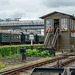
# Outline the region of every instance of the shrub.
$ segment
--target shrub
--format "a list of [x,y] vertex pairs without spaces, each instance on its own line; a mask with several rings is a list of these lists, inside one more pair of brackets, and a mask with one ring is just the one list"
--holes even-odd
[[51,56],[48,50],[46,50],[41,52],[40,51],[41,56],[46,57],[50,57]]
[[[16,54],[19,54],[21,52],[19,51],[22,46],[27,49],[28,49],[32,46],[30,45],[15,45],[17,46],[13,45],[11,46],[1,46],[0,49],[0,56],[5,57]],[[39,47],[43,46],[43,44],[36,44],[35,43],[34,47],[36,50],[38,46]]]
[[[40,56],[47,57],[51,57],[51,56],[48,50],[42,51],[40,51],[36,49],[30,50],[32,49],[28,49],[27,51],[26,49],[26,56]],[[53,56],[53,55],[52,54],[52,56]]]
[[26,49],[26,56],[38,56],[39,50],[35,49],[31,50],[32,49],[28,49],[27,51]]

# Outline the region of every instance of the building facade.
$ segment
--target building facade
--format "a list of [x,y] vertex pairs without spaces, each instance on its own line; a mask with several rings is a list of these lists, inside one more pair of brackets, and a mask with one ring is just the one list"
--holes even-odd
[[22,20],[15,20],[7,19],[5,20],[0,20],[0,30],[11,30],[16,31],[25,32],[32,33],[30,32],[37,34],[43,34],[44,36],[44,21],[42,20],[26,20],[20,21]]
[[[75,17],[72,15],[67,14],[59,12],[55,12],[57,11],[50,13],[39,18],[45,19],[44,20],[44,28],[45,32],[44,30],[45,37],[45,39],[48,33],[49,32],[53,34],[53,36],[49,37],[48,44],[47,46],[50,46],[52,42],[51,42],[53,39],[56,32],[57,28],[59,28],[59,32],[58,43],[58,49],[65,49],[66,50],[75,49]],[[57,45],[56,47],[57,43],[56,42],[55,46],[57,49]]]

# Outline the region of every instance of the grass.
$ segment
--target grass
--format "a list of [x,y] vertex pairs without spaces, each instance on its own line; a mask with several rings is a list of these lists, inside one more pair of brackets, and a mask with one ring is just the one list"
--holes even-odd
[[20,54],[16,54],[12,55],[4,57],[0,57],[0,59],[1,59],[8,58],[6,59],[11,58],[22,57],[22,55]]
[[[11,45],[12,47],[17,46],[31,46],[31,44],[24,44],[20,45]],[[3,45],[5,46],[0,46],[1,47],[10,47],[10,45]],[[43,44],[34,44],[34,46],[38,45],[42,45],[43,47]]]
[[11,61],[6,61],[9,63],[11,63]]
[[35,61],[28,62],[24,63],[18,63],[20,64],[16,63],[15,65],[8,65],[8,67],[4,68],[1,69],[0,72],[3,71],[12,69],[24,66],[26,66],[37,63],[41,62],[52,59],[54,57],[49,57],[45,58],[42,58]]

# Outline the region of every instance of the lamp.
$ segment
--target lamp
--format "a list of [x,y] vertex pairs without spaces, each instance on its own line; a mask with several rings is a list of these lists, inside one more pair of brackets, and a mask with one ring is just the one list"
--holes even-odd
[[31,51],[33,49],[33,45],[34,35],[33,33],[30,33],[29,38],[31,41]]

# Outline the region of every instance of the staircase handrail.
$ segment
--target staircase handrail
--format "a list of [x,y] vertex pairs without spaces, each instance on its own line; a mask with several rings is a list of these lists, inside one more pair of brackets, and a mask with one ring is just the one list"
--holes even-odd
[[47,39],[50,32],[48,30],[48,32],[45,38],[44,45],[46,41],[46,39]]
[[47,46],[48,42],[49,39],[52,33],[51,33],[48,31],[47,35],[44,42],[45,46]]
[[59,34],[58,32],[59,28],[57,28],[52,41],[52,47],[54,47]]

